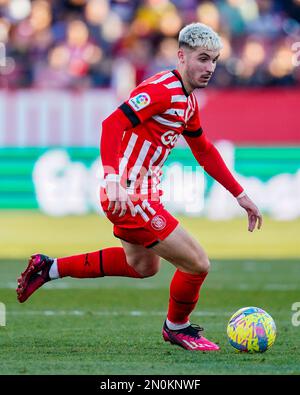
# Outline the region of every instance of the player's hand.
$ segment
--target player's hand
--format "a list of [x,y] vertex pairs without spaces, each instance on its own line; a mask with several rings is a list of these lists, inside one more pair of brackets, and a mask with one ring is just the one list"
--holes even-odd
[[106,193],[109,201],[108,209],[110,212],[113,208],[112,215],[116,214],[120,211],[119,217],[123,217],[126,213],[128,206],[133,217],[136,214],[134,206],[127,193],[126,189],[122,187],[118,181],[107,181],[106,189]]
[[247,212],[248,216],[248,229],[251,233],[257,226],[257,229],[260,229],[262,225],[262,216],[258,208],[257,207],[247,195],[237,198],[237,200],[240,206],[244,208]]

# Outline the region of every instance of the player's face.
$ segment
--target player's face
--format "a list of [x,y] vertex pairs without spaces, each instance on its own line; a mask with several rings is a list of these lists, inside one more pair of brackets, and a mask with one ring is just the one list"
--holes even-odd
[[199,47],[195,49],[183,48],[179,49],[179,58],[180,66],[184,81],[187,85],[188,90],[193,90],[199,88],[205,88],[207,85],[216,67],[216,63],[220,55],[220,50],[208,50],[204,48]]

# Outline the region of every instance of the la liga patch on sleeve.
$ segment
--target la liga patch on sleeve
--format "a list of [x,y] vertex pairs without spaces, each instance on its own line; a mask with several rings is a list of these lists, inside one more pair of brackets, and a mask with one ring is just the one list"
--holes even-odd
[[135,111],[139,111],[149,105],[151,101],[150,97],[148,93],[142,92],[144,93],[139,93],[139,94],[131,98],[130,98],[128,102]]

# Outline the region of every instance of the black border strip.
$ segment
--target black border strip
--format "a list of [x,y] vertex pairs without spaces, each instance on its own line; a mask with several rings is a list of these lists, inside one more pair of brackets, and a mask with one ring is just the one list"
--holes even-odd
[[197,129],[199,130],[193,131],[189,131],[185,130],[182,134],[182,135],[193,138],[196,137],[200,137],[203,133],[203,129],[201,128]]
[[132,124],[133,127],[135,127],[141,123],[141,122],[138,117],[133,110],[127,103],[123,103],[123,104],[119,106],[119,109],[125,114]]
[[138,244],[136,243],[132,243],[132,242],[125,239],[117,235],[113,232],[114,237],[115,237],[126,242],[133,244]]
[[105,275],[103,268],[103,261],[102,250],[99,251],[99,255],[100,271],[102,276],[106,276]]
[[144,247],[146,248],[151,248],[159,243],[159,240],[157,240],[155,241],[149,245],[147,246]]

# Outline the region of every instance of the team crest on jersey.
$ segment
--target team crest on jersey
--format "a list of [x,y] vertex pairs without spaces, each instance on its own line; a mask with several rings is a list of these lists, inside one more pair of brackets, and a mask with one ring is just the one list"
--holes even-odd
[[143,92],[129,99],[129,103],[133,108],[135,111],[139,111],[149,105],[151,100],[149,94]]
[[159,215],[156,215],[151,221],[151,225],[153,229],[157,230],[161,230],[165,228],[166,224],[166,220],[163,216]]

